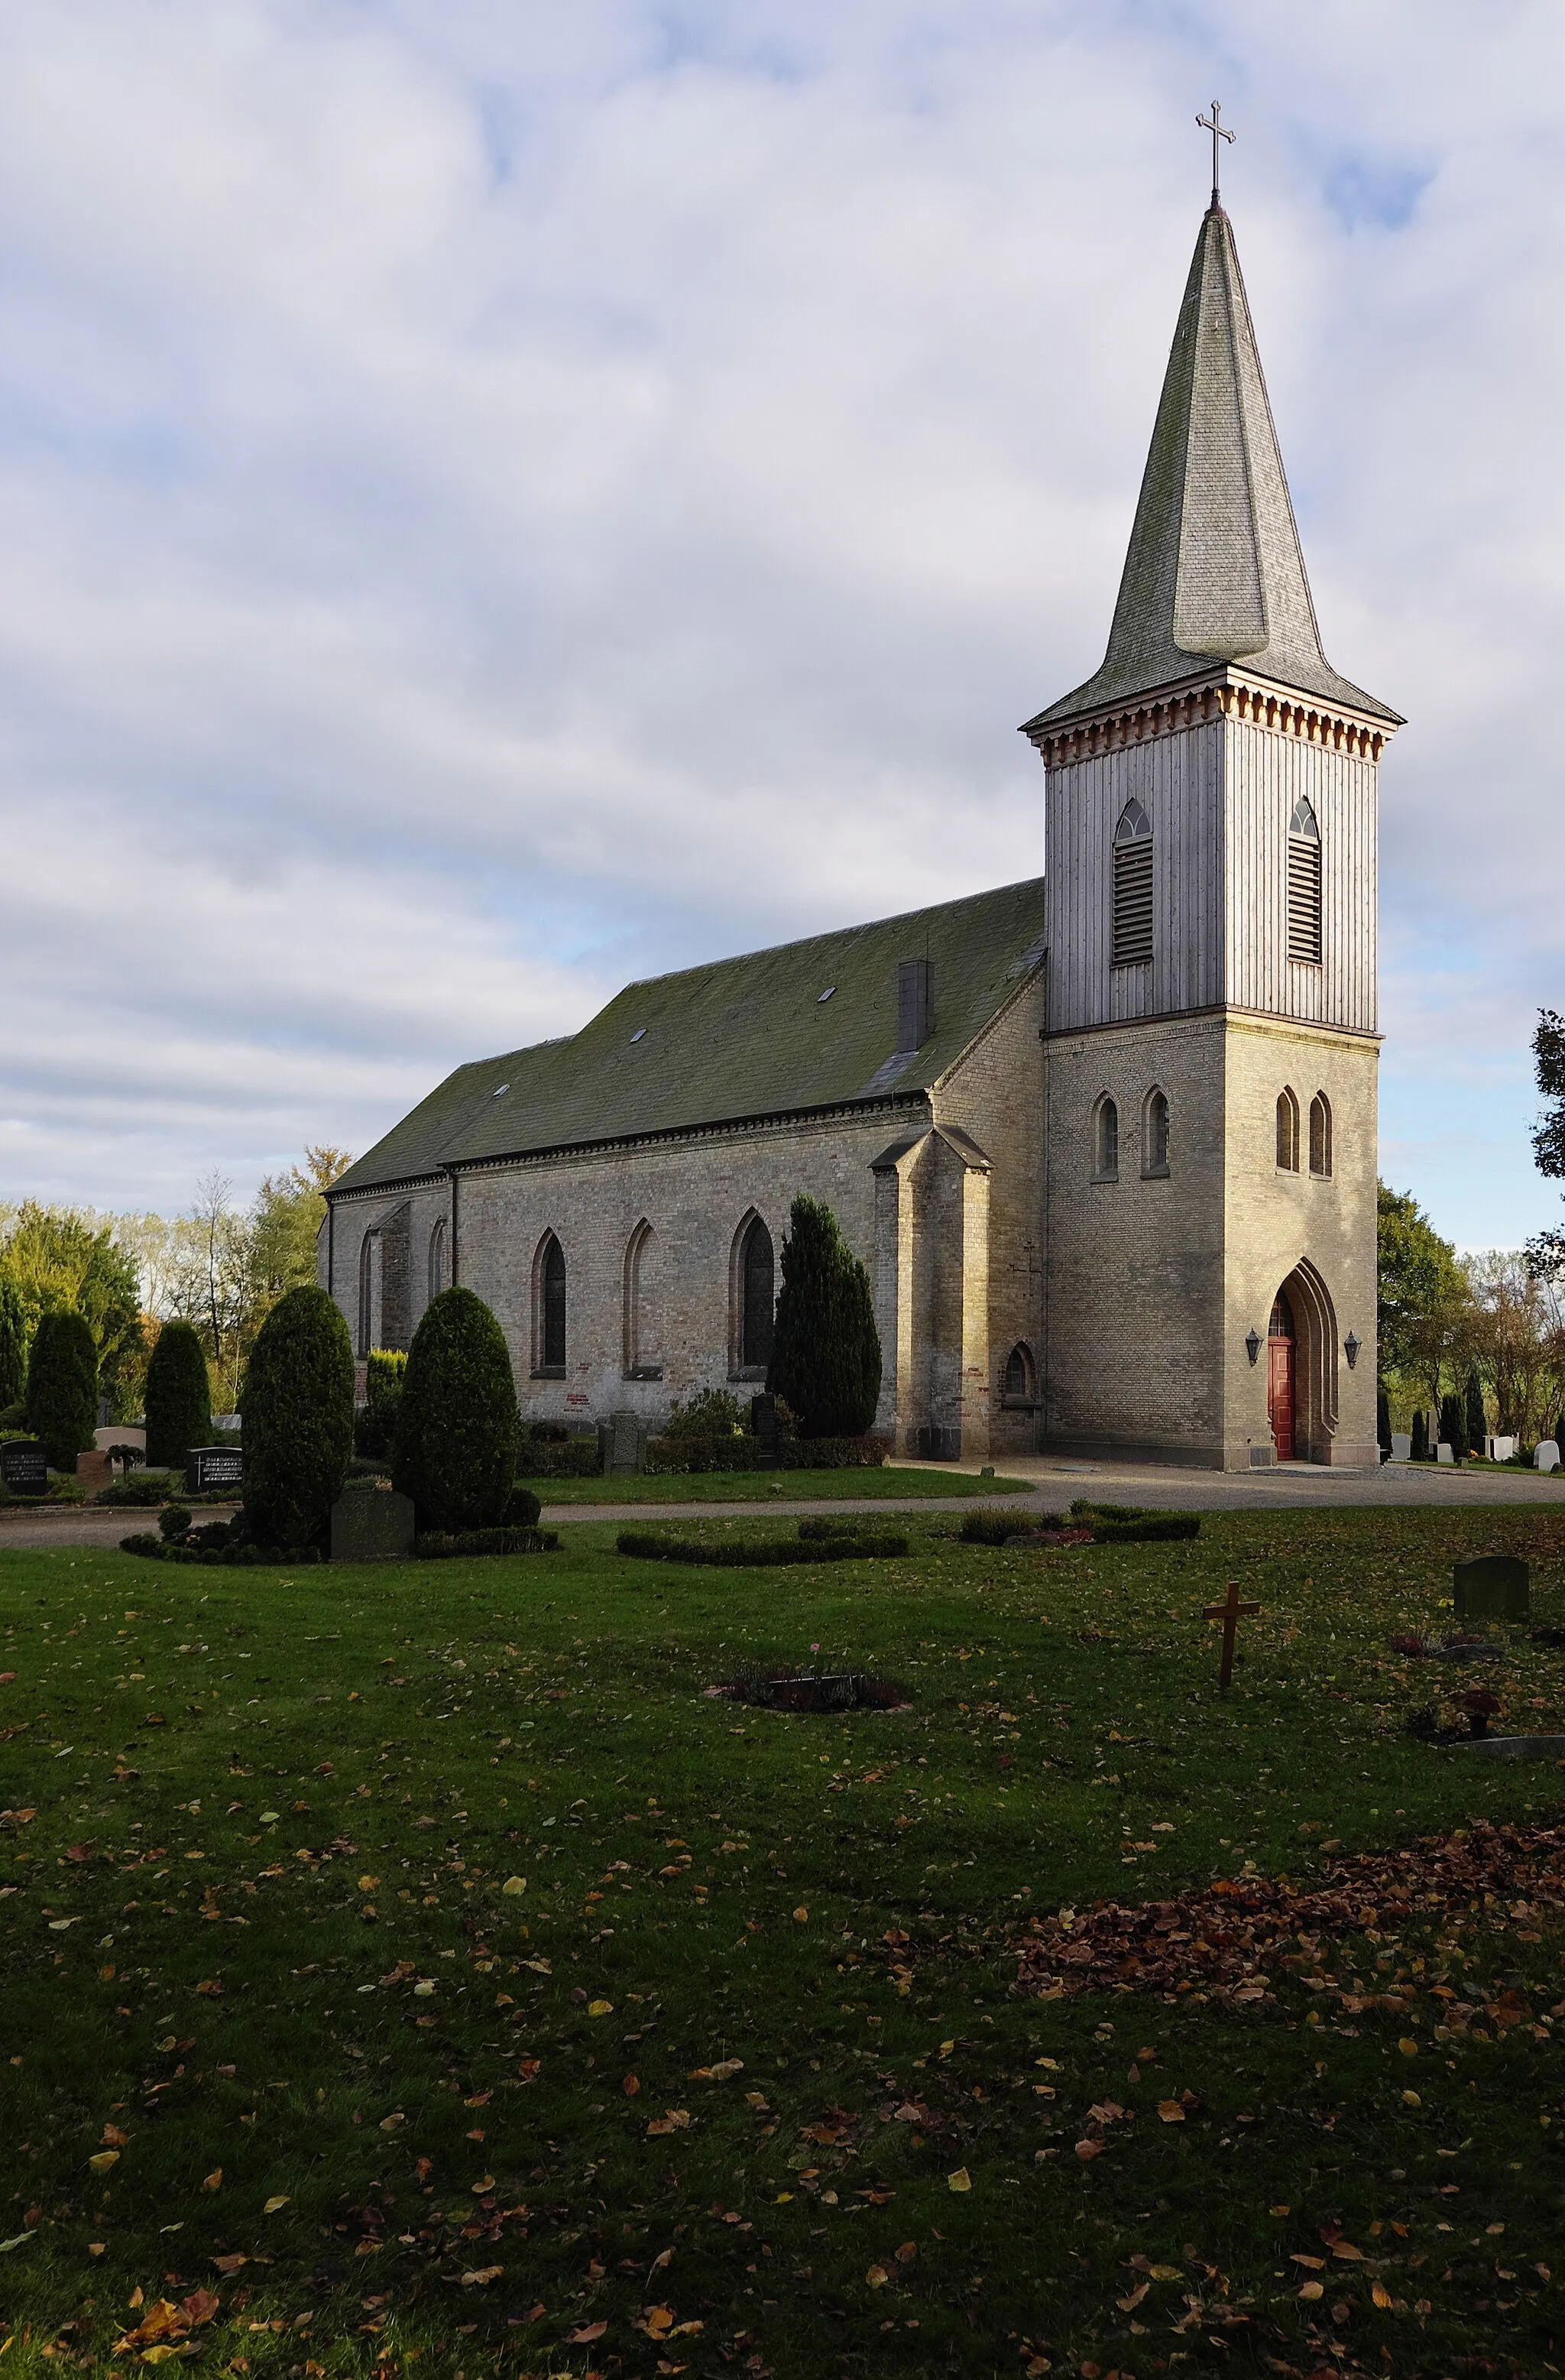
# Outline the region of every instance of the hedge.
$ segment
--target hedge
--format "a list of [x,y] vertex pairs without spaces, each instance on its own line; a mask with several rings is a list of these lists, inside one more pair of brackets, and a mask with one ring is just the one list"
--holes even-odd
[[751,1472],[769,1467],[785,1470],[808,1469],[837,1470],[883,1466],[887,1458],[887,1440],[872,1435],[811,1439],[782,1439],[778,1442],[774,1465],[763,1464],[759,1441],[751,1435],[698,1439],[661,1437],[649,1439],[644,1468],[649,1475],[664,1475],[710,1472]]
[[625,1531],[617,1537],[617,1551],[629,1557],[718,1567],[772,1567],[811,1562],[902,1557],[908,1553],[908,1538],[889,1534],[843,1536],[821,1539],[791,1539],[707,1544],[643,1532]]
[[596,1476],[601,1475],[600,1447],[596,1436],[583,1437],[560,1439],[523,1437],[517,1459],[519,1476],[543,1479]]
[[1092,1504],[1079,1499],[1071,1508],[1072,1517],[1091,1525],[1096,1544],[1179,1541],[1195,1539],[1200,1533],[1200,1513],[1160,1512],[1140,1508]]
[[173,1320],[163,1326],[149,1360],[145,1390],[147,1463],[153,1466],[184,1467],[190,1448],[212,1444],[212,1429],[208,1367],[204,1350],[196,1331],[188,1321]]
[[58,1471],[74,1473],[78,1454],[93,1448],[97,1417],[98,1358],[91,1327],[84,1316],[73,1310],[53,1310],[42,1315],[34,1333],[28,1368],[27,1414],[29,1429],[47,1446],[49,1464]]
[[119,1549],[134,1556],[170,1562],[211,1566],[241,1567],[261,1566],[296,1567],[318,1564],[324,1559],[318,1546],[285,1548],[254,1545],[200,1548],[146,1533],[121,1538]]
[[396,1414],[393,1457],[393,1485],[413,1500],[420,1531],[460,1532],[500,1524],[517,1473],[521,1428],[509,1353],[500,1325],[488,1306],[471,1291],[456,1285],[441,1293],[428,1306],[414,1337]]
[[423,1560],[552,1552],[559,1549],[560,1541],[557,1534],[532,1527],[517,1526],[470,1530],[453,1533],[429,1533],[415,1536],[414,1557]]
[[250,1357],[243,1395],[243,1502],[251,1531],[260,1541],[279,1546],[326,1545],[332,1505],[343,1490],[352,1455],[354,1363],[346,1324],[334,1302],[319,1286],[305,1284],[287,1292],[265,1318]]

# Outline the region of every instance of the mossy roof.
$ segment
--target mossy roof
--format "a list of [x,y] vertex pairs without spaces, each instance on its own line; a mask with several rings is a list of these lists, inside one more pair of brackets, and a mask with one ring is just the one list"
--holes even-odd
[[[340,1194],[406,1181],[450,1166],[923,1093],[947,1072],[1040,960],[1046,933],[1042,878],[629,985],[576,1035],[460,1066],[345,1174],[334,1187]],[[916,1053],[898,1053],[898,962],[928,957],[932,967],[934,1030]]]

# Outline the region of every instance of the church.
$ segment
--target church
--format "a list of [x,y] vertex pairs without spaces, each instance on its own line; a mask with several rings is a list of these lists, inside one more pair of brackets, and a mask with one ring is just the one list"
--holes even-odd
[[507,1335],[524,1415],[586,1426],[629,1412],[655,1427],[676,1400],[716,1387],[746,1400],[765,1379],[787,1210],[799,1191],[827,1200],[870,1275],[884,1360],[879,1427],[900,1454],[962,1461],[1051,1451],[1234,1469],[1292,1462],[1376,1464],[1377,762],[1401,718],[1332,669],[1321,643],[1230,222],[1214,188],[1179,312],[1103,665],[1024,727],[1043,762],[1045,876],[629,986],[575,1036],[461,1065],[334,1185],[321,1238],[321,1276],[359,1351],[406,1346],[430,1297],[460,1281],[491,1305]]

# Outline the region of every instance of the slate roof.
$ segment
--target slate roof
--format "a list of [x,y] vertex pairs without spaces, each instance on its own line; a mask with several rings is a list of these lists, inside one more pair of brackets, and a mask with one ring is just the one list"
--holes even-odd
[[1104,662],[1095,676],[1028,722],[1025,734],[1201,675],[1209,681],[1215,664],[1244,662],[1268,680],[1399,725],[1400,715],[1337,674],[1323,652],[1229,217],[1216,205],[1204,217],[1173,339]]
[[[629,985],[576,1036],[461,1066],[339,1179],[333,1196],[407,1180],[450,1166],[749,1119],[905,1097],[925,1091],[945,1074],[1041,959],[1046,936],[1044,880],[1040,878],[874,922]],[[932,963],[934,1030],[917,1052],[897,1052],[899,961],[924,957]]]

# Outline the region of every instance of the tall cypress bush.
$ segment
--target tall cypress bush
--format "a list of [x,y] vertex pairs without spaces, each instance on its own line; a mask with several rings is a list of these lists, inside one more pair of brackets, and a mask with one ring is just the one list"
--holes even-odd
[[212,1424],[209,1376],[205,1353],[198,1334],[189,1322],[176,1320],[164,1325],[149,1360],[145,1385],[146,1451],[148,1466],[183,1467],[190,1448],[211,1444]]
[[1469,1451],[1476,1453],[1482,1451],[1487,1433],[1487,1423],[1482,1386],[1476,1365],[1471,1365],[1468,1371],[1465,1385],[1465,1427]]
[[317,1285],[302,1285],[282,1296],[262,1325],[250,1357],[241,1399],[245,1511],[258,1542],[290,1548],[322,1544],[327,1536],[332,1505],[343,1489],[353,1451],[354,1365],[348,1330],[334,1302]]
[[26,1393],[27,1356],[24,1310],[18,1287],[4,1272],[0,1272],[0,1414],[22,1402]]
[[456,1285],[437,1294],[427,1308],[413,1339],[396,1411],[393,1453],[393,1487],[413,1499],[420,1530],[450,1532],[500,1524],[512,1491],[520,1451],[521,1429],[509,1350],[494,1315],[472,1291]]
[[396,1413],[402,1391],[408,1357],[405,1351],[371,1349],[367,1361],[366,1402],[356,1417],[355,1440],[357,1452],[365,1459],[379,1460],[391,1456]]
[[880,1391],[881,1354],[867,1274],[842,1237],[831,1208],[802,1194],[792,1202],[789,1232],[780,1255],[782,1283],[777,1305],[773,1351],[765,1384],[769,1394],[783,1399],[799,1418],[801,1435],[807,1438],[858,1436],[872,1426]]
[[98,1358],[91,1326],[83,1316],[72,1310],[45,1311],[36,1326],[29,1360],[27,1389],[27,1427],[47,1446],[49,1463],[57,1470],[74,1473],[78,1454],[93,1448],[97,1415]]
[[1413,1461],[1428,1460],[1428,1447],[1426,1415],[1422,1407],[1413,1413],[1412,1424],[1410,1459]]
[[1454,1393],[1449,1393],[1441,1399],[1439,1416],[1440,1439],[1450,1444],[1453,1461],[1462,1462],[1471,1451],[1467,1434],[1464,1401]]
[[1390,1415],[1388,1396],[1384,1385],[1377,1386],[1377,1443],[1383,1459],[1389,1458],[1392,1451],[1392,1439]]

